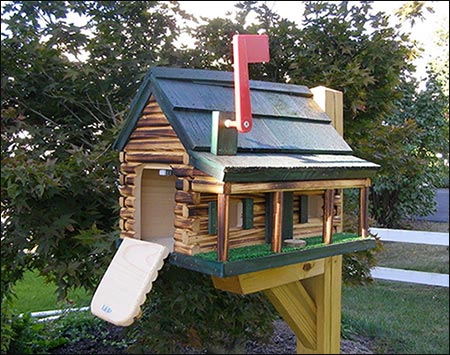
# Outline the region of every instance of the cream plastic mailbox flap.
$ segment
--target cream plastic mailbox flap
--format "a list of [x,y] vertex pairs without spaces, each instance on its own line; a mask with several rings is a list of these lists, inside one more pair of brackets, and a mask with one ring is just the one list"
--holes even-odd
[[95,293],[91,302],[91,312],[96,316],[104,320],[119,326],[127,326],[133,323],[135,317],[139,316],[140,310],[140,306],[145,302],[146,294],[152,289],[152,284],[156,279],[158,275],[158,271],[163,267],[164,259],[169,255],[169,249],[162,245],[145,241],[129,238],[125,238],[120,245],[101,281]]

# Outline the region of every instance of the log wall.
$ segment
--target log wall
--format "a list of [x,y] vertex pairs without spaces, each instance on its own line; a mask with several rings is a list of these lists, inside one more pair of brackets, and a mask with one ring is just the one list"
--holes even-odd
[[122,238],[128,237],[141,239],[141,227],[138,222],[141,218],[140,214],[141,208],[141,196],[142,190],[141,188],[143,169],[170,169],[172,164],[185,164],[188,160],[188,156],[184,147],[179,139],[156,101],[151,97],[128,142],[124,149],[120,154],[120,170],[119,183],[120,197],[119,201],[120,207],[120,225]]
[[[217,201],[217,194],[211,193],[201,193],[192,191],[192,180],[196,177],[207,177],[207,175],[188,164],[189,158],[185,149],[156,101],[152,96],[120,157],[121,162],[119,179],[120,187],[120,225],[122,238],[128,237],[141,239],[141,227],[139,221],[146,216],[140,216],[141,208],[141,182],[144,169],[171,169],[176,178],[175,183],[176,192],[173,197],[175,201],[174,208],[174,251],[190,255],[198,253],[217,250],[217,234],[208,234],[208,202]],[[229,235],[229,247],[232,248],[265,243],[266,204],[265,193],[257,193],[249,195],[239,194],[232,198],[253,198],[254,225],[252,229],[231,228]],[[311,203],[308,223],[298,223],[299,195],[321,195],[324,191],[306,191],[304,192],[294,192],[293,210],[294,216],[294,224],[293,229],[294,239],[322,235],[322,201]],[[335,190],[333,226],[335,232],[341,228],[341,215],[342,208],[340,190]]]

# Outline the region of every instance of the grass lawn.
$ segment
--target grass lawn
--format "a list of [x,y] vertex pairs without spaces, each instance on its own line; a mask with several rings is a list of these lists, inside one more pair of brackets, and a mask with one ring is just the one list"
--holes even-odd
[[392,242],[383,242],[384,250],[379,253],[377,257],[378,262],[378,266],[397,268],[429,272],[449,274],[449,252],[448,247],[444,246],[428,245]]
[[[371,286],[343,286],[342,297],[342,332],[351,339],[351,335],[363,335],[373,338],[378,347],[374,349],[377,354],[449,354],[449,288],[375,280]],[[449,256],[447,247],[386,242],[384,250],[378,256],[379,266],[400,268],[442,273],[449,273]],[[15,289],[17,296],[15,307],[19,313],[57,309],[69,305],[56,302],[55,286],[46,284],[42,277],[38,277],[36,273],[28,272]],[[76,307],[89,306],[92,295],[82,290],[75,290],[69,294],[70,306]]]
[[[404,283],[389,281],[375,280],[372,285],[354,287],[344,286],[342,297],[342,312],[343,328],[347,328],[350,333],[362,334],[375,338],[378,345],[377,353],[418,354],[449,354],[449,288]],[[389,242],[383,242],[384,250],[377,255],[378,266],[406,269],[449,274],[449,254],[448,247],[418,244]],[[415,223],[409,222],[408,229],[416,230],[426,230],[438,232],[448,232],[448,223],[437,223],[420,221]]]
[[25,273],[23,280],[17,283],[14,289],[17,297],[16,298],[13,305],[18,313],[52,310],[68,307],[78,307],[89,306],[91,300],[92,294],[87,292],[83,289],[77,289],[70,292],[68,298],[71,302],[58,302],[56,294],[56,286],[52,284],[47,284],[44,278],[39,276],[37,272],[31,272],[29,271]]
[[375,338],[378,345],[377,353],[414,354],[449,354],[449,289],[445,288],[376,280],[371,286],[343,287],[342,302],[342,312],[343,328],[350,327],[350,331]]

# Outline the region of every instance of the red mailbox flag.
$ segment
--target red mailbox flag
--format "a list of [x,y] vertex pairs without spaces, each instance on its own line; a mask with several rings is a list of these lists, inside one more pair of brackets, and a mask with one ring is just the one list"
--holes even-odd
[[235,108],[236,114],[235,121],[227,121],[227,127],[235,127],[240,132],[244,133],[249,132],[252,128],[252,117],[249,82],[248,67],[248,63],[269,62],[269,44],[267,35],[233,35],[234,76],[235,94]]

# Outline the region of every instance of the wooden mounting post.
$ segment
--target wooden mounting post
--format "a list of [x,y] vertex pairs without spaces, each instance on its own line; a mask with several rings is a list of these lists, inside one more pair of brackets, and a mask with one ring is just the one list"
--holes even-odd
[[342,136],[344,136],[343,106],[343,93],[339,91],[331,89],[321,86],[310,89],[314,96],[314,100],[319,106],[331,119],[331,123],[338,133]]
[[317,342],[315,348],[311,348],[297,337],[297,354],[340,354],[341,306],[342,268],[342,255],[337,256],[325,258],[324,273],[318,276],[302,280],[302,284],[315,303],[317,310],[316,316],[317,318]]
[[324,195],[323,200],[323,242],[326,244],[332,244],[333,225],[333,221],[334,199],[334,189],[326,189]]
[[[343,93],[339,91],[327,88],[327,87],[320,86],[311,89],[313,96],[314,100],[325,113],[330,117],[332,125],[336,130],[343,138],[344,135],[344,128],[343,105]],[[343,231],[343,189],[339,189],[339,194],[340,198],[338,211],[340,223],[336,227],[336,232],[339,233]]]
[[229,238],[229,194],[218,194],[218,200],[217,209],[218,213],[217,230],[217,251],[218,261],[226,262],[228,258]]
[[273,193],[272,219],[272,227],[271,246],[271,250],[276,253],[281,252],[282,236],[282,225],[283,191],[277,191]]
[[342,261],[342,255],[331,257],[244,274],[222,278],[213,276],[212,278],[215,288],[239,294],[248,294],[263,291],[297,337],[297,354],[340,354],[341,309]]
[[236,155],[237,151],[238,131],[232,127],[228,128],[225,126],[225,122],[234,118],[234,114],[230,112],[226,112],[212,111],[212,118],[211,153],[218,155]]
[[358,231],[361,237],[367,237],[368,235],[368,187],[362,187],[364,188],[360,188],[359,201],[359,227]]

